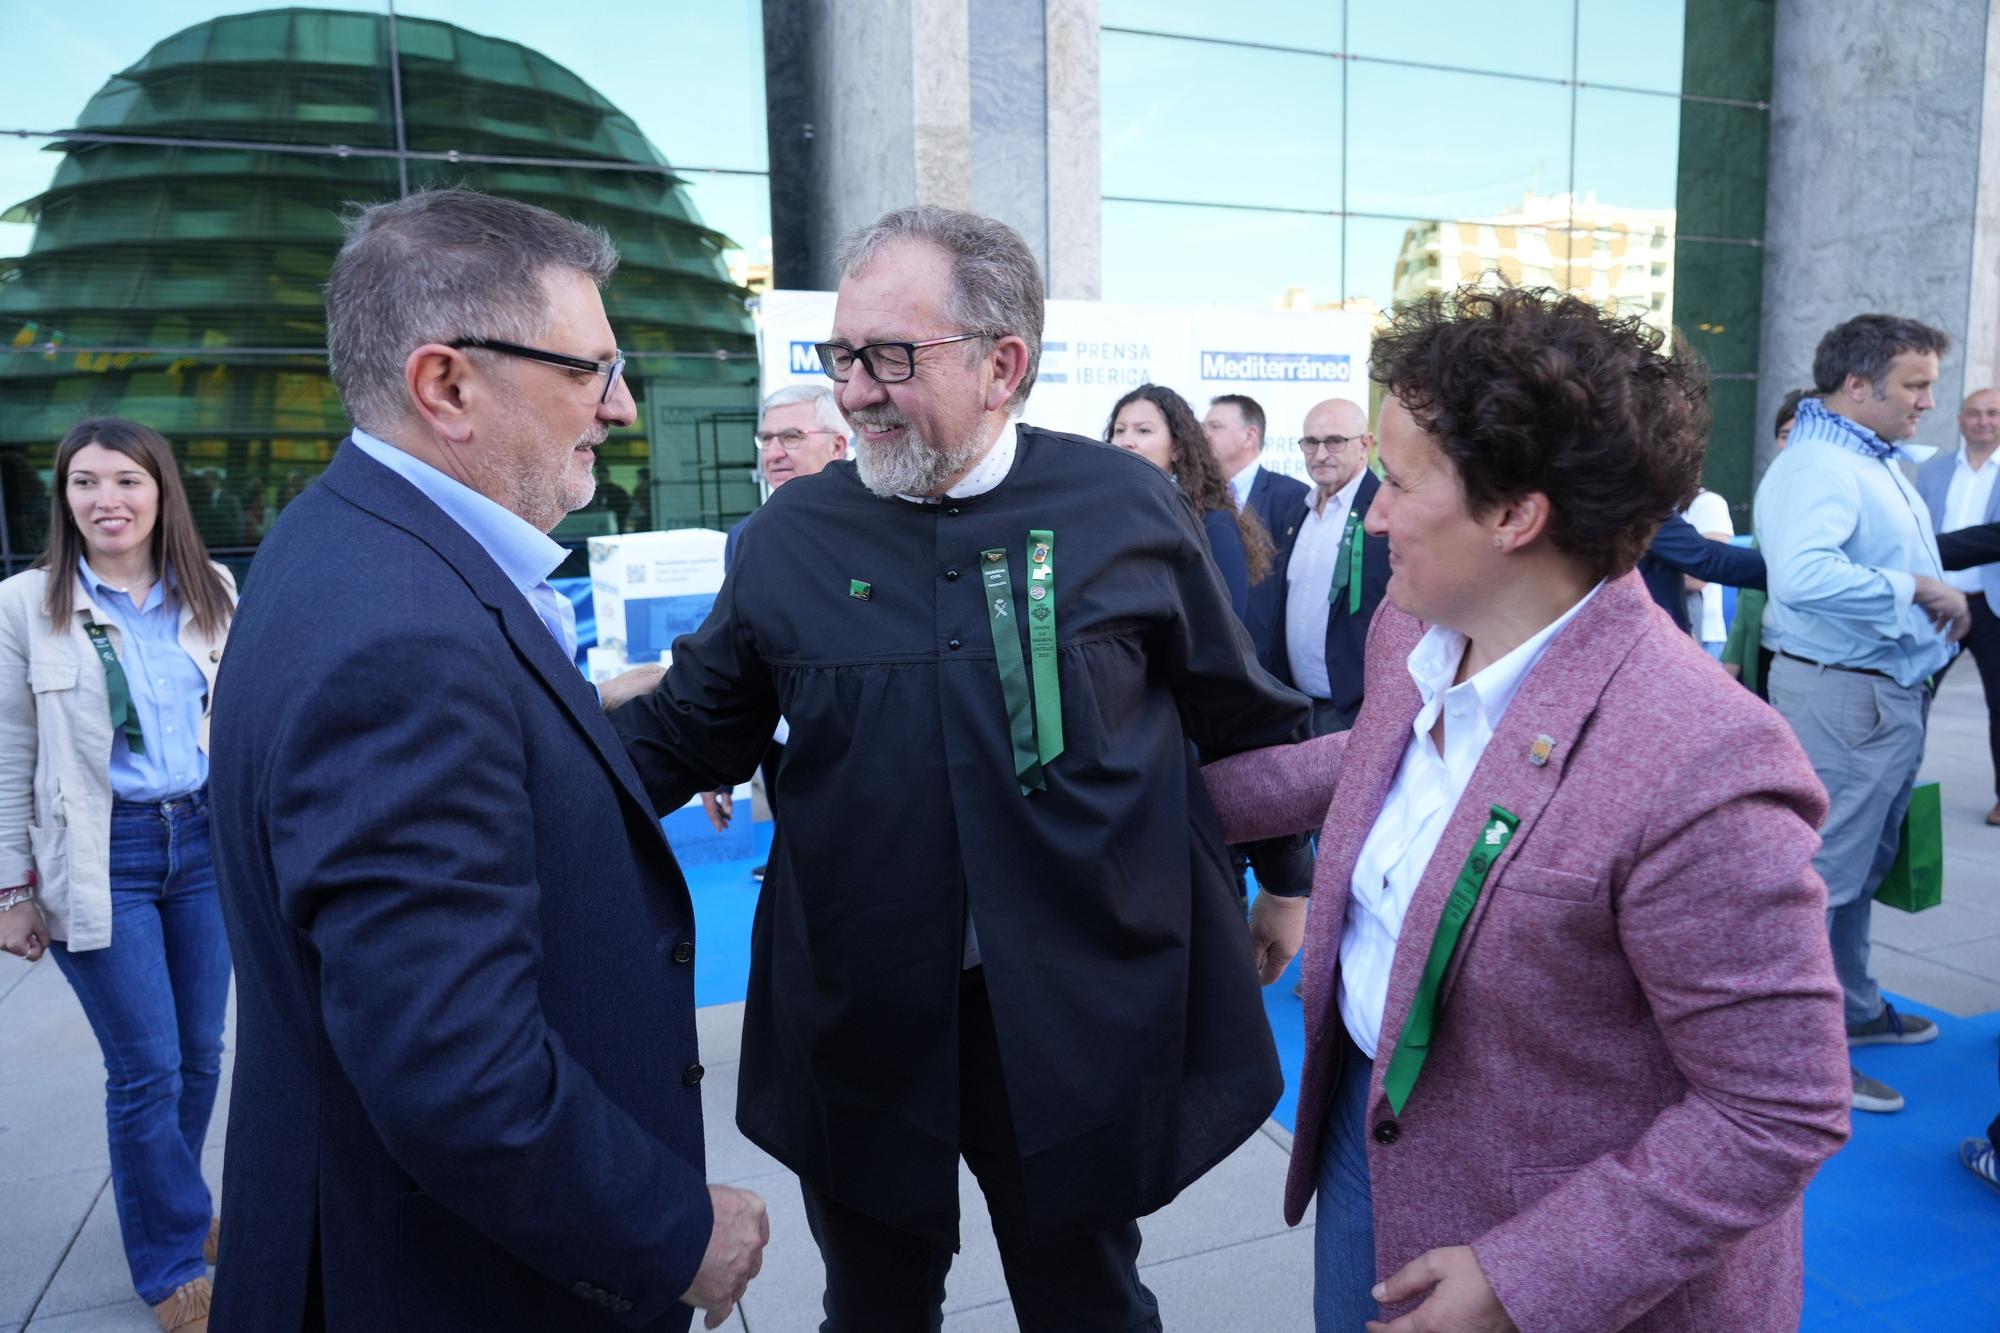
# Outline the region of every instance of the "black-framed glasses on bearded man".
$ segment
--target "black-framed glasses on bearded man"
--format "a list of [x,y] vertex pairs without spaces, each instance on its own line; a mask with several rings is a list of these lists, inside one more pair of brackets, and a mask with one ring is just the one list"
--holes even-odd
[[815,349],[825,373],[836,382],[848,382],[857,360],[872,379],[883,384],[906,382],[914,376],[915,354],[918,349],[985,338],[999,338],[1007,335],[991,332],[973,332],[916,341],[878,342],[856,347],[832,341],[815,344]]
[[446,345],[456,349],[471,349],[486,350],[574,370],[606,376],[605,384],[598,400],[600,406],[607,401],[622,375],[626,360],[621,351],[615,353],[611,361],[600,361],[498,340],[475,338],[460,338]]

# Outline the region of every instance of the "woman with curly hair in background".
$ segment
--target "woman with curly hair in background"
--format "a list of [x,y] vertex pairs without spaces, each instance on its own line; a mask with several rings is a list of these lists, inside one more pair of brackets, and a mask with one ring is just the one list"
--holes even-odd
[[1232,606],[1240,622],[1246,619],[1249,589],[1273,574],[1277,555],[1271,538],[1256,515],[1238,507],[1201,426],[1185,399],[1170,388],[1148,383],[1126,394],[1115,405],[1105,430],[1104,440],[1146,458],[1173,477],[1201,517],[1215,563],[1229,588]]

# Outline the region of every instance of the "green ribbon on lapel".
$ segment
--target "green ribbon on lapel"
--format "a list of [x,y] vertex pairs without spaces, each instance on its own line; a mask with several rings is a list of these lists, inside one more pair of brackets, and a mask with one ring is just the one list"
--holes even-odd
[[131,694],[128,679],[110,642],[104,626],[93,622],[86,622],[84,628],[104,664],[111,719],[114,729],[124,731],[130,753],[143,756],[145,750],[140,721]]
[[1064,750],[1057,649],[1054,544],[1053,530],[1031,530],[1029,534],[1029,637],[1034,689],[1037,750],[1040,765],[1046,769]]
[[1033,705],[1021,643],[1014,626],[1016,616],[1006,552],[998,547],[981,552],[981,571],[983,591],[1007,713],[1016,774],[1024,795],[1035,789],[1047,789],[1036,747]]
[[1503,807],[1494,805],[1461,869],[1444,906],[1417,989],[1384,1080],[1384,1091],[1394,1112],[1400,1115],[1415,1085],[1436,1028],[1438,993],[1460,936],[1493,865],[1506,846],[1519,822],[1518,817]]
[[1361,609],[1363,592],[1364,534],[1361,515],[1350,509],[1341,535],[1337,559],[1328,597],[1330,605],[1337,603],[1343,590],[1348,594],[1348,608],[1350,615],[1358,615]]

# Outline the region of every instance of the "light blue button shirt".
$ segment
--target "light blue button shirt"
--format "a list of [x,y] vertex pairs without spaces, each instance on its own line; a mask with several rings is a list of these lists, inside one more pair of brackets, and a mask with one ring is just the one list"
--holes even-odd
[[[180,605],[169,593],[171,570],[149,590],[143,606],[136,605],[128,594],[101,579],[84,560],[79,560],[79,576],[85,593],[97,609],[97,622],[116,627],[120,662],[140,724],[145,753],[132,754],[123,729],[114,729],[110,768],[111,787],[116,798],[152,803],[192,793],[205,785],[209,765],[199,743],[208,685],[202,670],[180,644]],[[95,652],[87,661],[95,665]]]
[[364,453],[410,482],[466,531],[491,556],[502,572],[520,591],[573,663],[578,650],[573,608],[568,599],[554,589],[547,579],[569,554],[566,548],[508,509],[403,450],[356,428],[350,438]]
[[1878,670],[1907,686],[1919,683],[1949,662],[1957,649],[1913,601],[1916,574],[1942,579],[1943,570],[1927,507],[1895,461],[1903,452],[1861,427],[1826,410],[1816,399],[1803,400],[1789,441],[1766,472],[1755,497],[1755,535],[1767,562],[1769,589],[1764,635],[1765,647],[1828,665]]

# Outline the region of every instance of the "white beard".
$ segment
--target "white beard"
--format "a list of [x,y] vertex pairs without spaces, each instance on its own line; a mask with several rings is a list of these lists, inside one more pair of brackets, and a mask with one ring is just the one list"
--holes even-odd
[[979,458],[986,447],[975,439],[952,449],[938,449],[922,438],[900,414],[859,413],[850,418],[857,428],[876,429],[897,426],[904,428],[901,440],[895,443],[860,442],[855,461],[860,478],[870,491],[883,499],[904,496],[928,497],[940,494],[946,485]]

